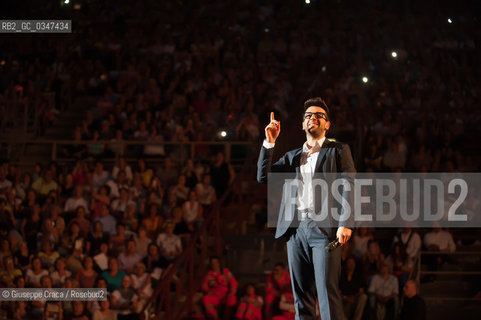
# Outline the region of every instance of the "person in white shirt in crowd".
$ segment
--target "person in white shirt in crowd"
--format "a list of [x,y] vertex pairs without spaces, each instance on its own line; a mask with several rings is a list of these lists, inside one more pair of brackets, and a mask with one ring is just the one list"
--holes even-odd
[[115,180],[112,179],[108,180],[106,184],[110,189],[109,197],[112,199],[119,198],[120,196],[120,190],[123,189],[127,189],[127,191],[130,187],[127,180],[125,171],[121,170],[118,174]]
[[137,262],[134,267],[134,271],[131,276],[132,286],[139,298],[138,310],[141,310],[145,302],[149,299],[153,292],[151,285],[151,277],[150,273],[146,272],[146,266],[141,262]]
[[391,274],[389,264],[383,263],[381,267],[381,273],[373,276],[368,288],[370,313],[370,319],[374,319],[381,320],[381,319],[390,320],[396,319],[399,306],[399,287],[398,280],[395,276]]
[[360,227],[357,232],[353,234],[352,238],[353,242],[353,249],[352,253],[358,260],[361,259],[367,253],[368,249],[368,242],[374,238],[367,227]]
[[183,219],[187,225],[193,225],[198,228],[203,219],[203,208],[201,204],[198,200],[196,191],[192,189],[189,193],[188,200],[182,205]]
[[76,186],[74,190],[74,193],[73,197],[68,198],[65,204],[64,208],[64,212],[71,212],[75,211],[79,207],[83,207],[88,214],[88,210],[89,206],[88,202],[84,196],[83,193],[83,187],[81,186]]
[[103,163],[101,161],[97,161],[95,167],[92,178],[92,181],[94,189],[97,190],[102,186],[106,184],[110,177],[109,173],[105,170],[104,169]]
[[131,166],[127,164],[125,157],[119,157],[118,162],[114,167],[112,171],[112,177],[113,179],[117,179],[117,177],[120,171],[124,171],[127,182],[129,184],[131,183],[133,179],[133,175],[132,171]]
[[444,230],[440,227],[435,227],[432,231],[425,234],[424,239],[424,245],[428,250],[444,252],[451,253],[456,250],[456,246],[453,240],[452,236],[449,232]]
[[177,256],[181,254],[182,250],[181,238],[173,233],[175,225],[174,225],[173,221],[169,219],[164,224],[164,232],[158,235],[156,242],[160,249],[161,254],[169,261],[173,261]]
[[[456,246],[453,240],[452,236],[449,232],[444,230],[440,226],[435,226],[432,231],[425,234],[423,241],[424,245],[428,251],[436,251],[440,253],[451,253],[456,250]],[[439,270],[439,269],[448,259],[446,255],[440,254],[438,255],[427,255],[423,256],[423,261],[428,265],[428,269],[431,271]],[[436,277],[432,275],[427,279],[433,281]]]
[[205,207],[211,205],[215,202],[216,198],[216,192],[211,183],[211,178],[210,174],[205,174],[202,178],[202,182],[197,184],[195,189],[197,193],[199,202]]
[[400,243],[402,248],[409,259],[408,263],[414,266],[418,254],[421,247],[421,238],[418,233],[414,231],[409,227],[404,227],[398,234],[394,236],[393,244]]

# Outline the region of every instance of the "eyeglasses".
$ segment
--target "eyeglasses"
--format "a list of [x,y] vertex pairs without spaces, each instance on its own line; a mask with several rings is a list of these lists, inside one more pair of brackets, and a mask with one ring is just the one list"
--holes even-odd
[[311,119],[313,116],[316,119],[321,119],[321,118],[325,120],[326,121],[328,121],[328,118],[326,114],[321,112],[316,112],[314,113],[310,112],[306,112],[304,115],[304,119],[307,120]]

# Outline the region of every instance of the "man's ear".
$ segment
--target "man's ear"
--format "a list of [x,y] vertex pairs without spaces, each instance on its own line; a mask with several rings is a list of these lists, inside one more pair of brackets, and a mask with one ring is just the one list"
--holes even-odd
[[325,130],[328,131],[330,127],[331,124],[329,120],[328,122],[326,122],[325,126]]

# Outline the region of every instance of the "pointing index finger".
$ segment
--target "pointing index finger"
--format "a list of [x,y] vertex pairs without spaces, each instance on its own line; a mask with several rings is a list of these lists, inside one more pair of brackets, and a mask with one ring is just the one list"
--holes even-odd
[[271,112],[270,116],[270,120],[272,121],[275,120],[274,116],[274,112]]

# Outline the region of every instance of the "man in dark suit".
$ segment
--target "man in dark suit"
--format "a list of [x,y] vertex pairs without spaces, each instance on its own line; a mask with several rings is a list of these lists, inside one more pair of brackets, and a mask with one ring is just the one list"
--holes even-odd
[[341,245],[347,242],[351,236],[352,214],[341,211],[342,218],[333,221],[331,215],[320,224],[313,218],[327,201],[326,197],[315,197],[315,189],[312,184],[314,174],[326,176],[336,174],[349,183],[350,187],[343,187],[342,195],[348,202],[352,196],[348,192],[352,188],[355,170],[349,146],[332,140],[326,140],[326,133],[330,126],[329,109],[322,98],[313,98],[305,101],[302,128],[306,135],[306,141],[302,147],[288,152],[273,164],[272,159],[275,142],[280,132],[280,124],[271,112],[271,120],[265,129],[266,138],[261,149],[258,164],[257,180],[261,183],[267,183],[268,172],[293,172],[303,186],[294,189],[296,200],[294,213],[290,212],[290,206],[284,204],[288,195],[284,194],[277,221],[276,238],[284,237],[287,241],[287,251],[296,311],[296,319],[315,319],[316,301],[317,296],[322,320],[342,319],[343,315],[342,301],[338,289],[339,278],[341,267],[341,248],[338,247],[330,251],[326,250],[327,245],[336,238]]

